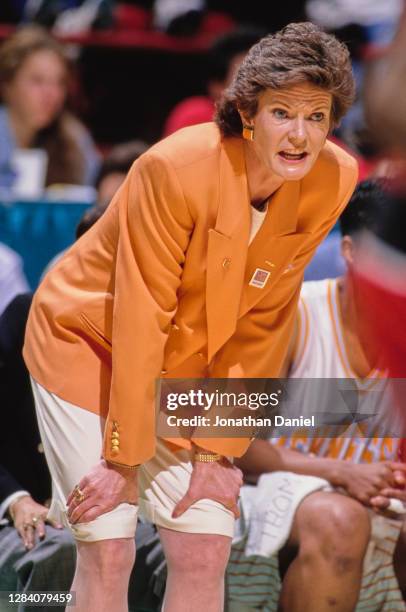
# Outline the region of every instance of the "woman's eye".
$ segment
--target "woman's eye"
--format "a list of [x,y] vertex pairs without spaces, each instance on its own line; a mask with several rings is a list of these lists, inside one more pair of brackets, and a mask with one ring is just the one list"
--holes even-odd
[[274,109],[272,112],[274,116],[278,119],[283,119],[288,117],[287,111],[286,111],[282,109]]
[[311,120],[320,122],[321,121],[324,119],[324,113],[320,112],[315,112],[317,113],[313,113],[310,118],[311,118]]

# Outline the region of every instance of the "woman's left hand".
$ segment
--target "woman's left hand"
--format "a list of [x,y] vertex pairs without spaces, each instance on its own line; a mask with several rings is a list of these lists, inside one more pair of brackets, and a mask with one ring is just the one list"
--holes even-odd
[[22,539],[26,549],[30,550],[35,546],[37,538],[42,539],[45,537],[45,523],[49,523],[56,528],[62,529],[62,525],[52,520],[47,520],[48,508],[36,502],[32,497],[27,495],[18,499],[9,506],[9,513],[13,520],[15,527]]

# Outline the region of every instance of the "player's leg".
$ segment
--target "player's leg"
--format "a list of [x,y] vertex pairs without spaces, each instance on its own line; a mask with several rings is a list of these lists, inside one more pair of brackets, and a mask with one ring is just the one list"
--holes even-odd
[[296,553],[284,576],[280,602],[280,610],[292,612],[326,612],[331,609],[337,612],[351,612],[355,608],[361,585],[363,562],[370,536],[370,521],[367,510],[357,501],[337,493],[315,492],[304,499],[297,509],[288,545],[283,552],[281,559],[293,548]]
[[403,524],[402,530],[400,532],[399,536],[394,553],[393,561],[395,573],[399,586],[401,592],[404,600],[406,603],[406,524]]

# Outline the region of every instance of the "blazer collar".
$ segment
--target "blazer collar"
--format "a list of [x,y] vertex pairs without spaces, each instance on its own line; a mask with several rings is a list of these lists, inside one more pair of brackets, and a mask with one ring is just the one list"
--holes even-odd
[[220,197],[218,212],[215,229],[220,233],[231,237],[235,233],[241,232],[241,228],[250,223],[250,202],[248,188],[242,139],[238,138],[225,138],[222,142],[220,157],[219,197]]

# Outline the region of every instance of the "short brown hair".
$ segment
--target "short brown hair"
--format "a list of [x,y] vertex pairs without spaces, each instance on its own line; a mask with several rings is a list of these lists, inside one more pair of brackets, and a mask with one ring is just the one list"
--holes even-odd
[[332,94],[332,127],[336,126],[352,104],[355,93],[355,85],[348,48],[332,35],[325,33],[317,26],[308,22],[290,24],[278,32],[263,38],[251,48],[241,65],[231,85],[224,91],[216,109],[215,120],[224,136],[240,136],[242,129],[242,124],[238,109],[252,119],[257,111],[259,95],[268,88],[281,89],[303,82],[308,82],[323,88]]

